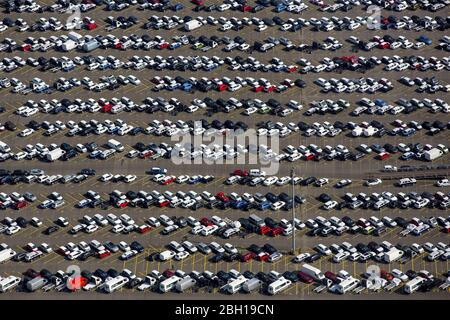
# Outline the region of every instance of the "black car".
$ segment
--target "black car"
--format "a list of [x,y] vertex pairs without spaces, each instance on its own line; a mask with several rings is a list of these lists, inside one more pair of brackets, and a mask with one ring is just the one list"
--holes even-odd
[[88,168],[84,168],[86,169],[82,169],[80,172],[80,174],[84,174],[90,176],[94,175],[96,174],[96,170],[94,169]]
[[175,219],[175,223],[180,227],[182,228],[187,226],[187,220],[182,216]]
[[132,250],[136,250],[138,253],[142,253],[145,249],[139,242],[135,241],[134,241],[130,244],[130,247]]
[[16,223],[22,228],[23,228],[27,227],[28,223],[28,222],[25,218],[21,217],[19,217],[16,219]]
[[230,274],[226,272],[221,270],[221,271],[218,272],[217,275],[218,278],[226,282],[232,278]]
[[86,261],[89,257],[93,256],[96,254],[91,250],[84,252],[77,258],[82,261]]
[[293,282],[297,282],[299,280],[298,275],[298,273],[294,271],[295,272],[289,271],[287,271],[283,273],[282,276],[287,279]]
[[224,254],[220,253],[218,254],[217,254],[210,258],[210,261],[214,263],[217,263],[224,259]]
[[264,251],[270,254],[272,254],[278,251],[276,248],[271,245],[267,243],[263,246]]
[[350,217],[346,216],[343,216],[341,220],[349,227],[353,227],[355,224],[355,223]]
[[263,272],[258,272],[256,275],[256,277],[260,280],[265,283],[269,283],[270,281],[270,280],[267,274]]
[[10,121],[6,121],[4,125],[7,130],[11,131],[15,131],[17,128],[17,126],[13,123]]
[[307,258],[306,261],[309,263],[311,263],[318,260],[322,257],[322,255],[318,253],[314,254]]
[[59,229],[59,227],[57,226],[52,226],[48,227],[45,231],[44,229],[44,234],[47,235],[49,235],[53,233],[58,231]]
[[112,278],[118,277],[119,276],[119,272],[116,270],[111,268],[109,269],[107,269],[109,270],[105,272]]
[[324,203],[325,203],[332,200],[331,196],[327,195],[329,194],[323,193],[318,197],[318,200]]
[[278,224],[275,220],[269,217],[268,217],[264,219],[265,224],[271,228],[275,228]]
[[274,203],[278,201],[279,201],[279,197],[274,194],[270,192],[268,192],[265,197],[266,197],[269,202]]
[[358,243],[356,246],[356,248],[359,252],[364,254],[365,253],[369,252],[370,250],[370,248],[366,245],[362,243]]
[[50,271],[46,269],[42,269],[40,272],[41,277],[45,278],[49,280],[50,280],[50,279],[53,275]]
[[248,270],[244,272],[243,275],[245,278],[250,279],[254,278],[255,276],[256,275],[252,272]]
[[264,251],[263,250],[263,249],[255,244],[253,244],[248,247],[248,250],[256,254],[258,254]]
[[305,179],[303,179],[301,184],[305,186],[307,186],[313,183],[318,179],[314,177],[309,177]]
[[224,260],[227,262],[231,262],[236,261],[240,259],[240,255],[237,253],[231,253],[233,254],[229,254],[224,256]]
[[97,269],[94,273],[94,275],[102,279],[103,281],[109,276],[108,273],[101,269]]
[[397,217],[394,219],[395,221],[400,227],[405,228],[409,223],[404,218],[400,217]]

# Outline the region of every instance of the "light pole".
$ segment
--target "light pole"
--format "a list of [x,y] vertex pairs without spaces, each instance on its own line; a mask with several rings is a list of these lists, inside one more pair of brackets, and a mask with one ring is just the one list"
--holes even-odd
[[292,167],[291,172],[292,196],[292,228],[293,232],[292,239],[292,253],[295,257],[296,253],[296,243],[295,217],[295,185],[294,183],[295,171],[294,167]]

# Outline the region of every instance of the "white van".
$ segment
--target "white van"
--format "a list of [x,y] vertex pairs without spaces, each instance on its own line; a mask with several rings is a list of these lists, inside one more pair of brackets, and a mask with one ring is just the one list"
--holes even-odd
[[288,288],[292,283],[290,280],[283,278],[285,277],[280,277],[280,278],[269,285],[267,290],[270,295],[274,295]]
[[0,281],[0,292],[4,293],[5,292],[12,289],[17,286],[20,282],[20,278],[18,277],[12,276],[8,276]]
[[170,250],[168,250],[161,252],[159,255],[159,259],[162,261],[166,261],[172,259],[176,254],[175,252]]

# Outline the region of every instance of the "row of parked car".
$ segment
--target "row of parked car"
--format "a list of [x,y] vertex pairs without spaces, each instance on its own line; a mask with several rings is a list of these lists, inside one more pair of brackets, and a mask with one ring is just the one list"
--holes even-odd
[[[121,11],[130,7],[136,7],[137,10],[150,10],[160,12],[173,11],[177,12],[186,9],[185,4],[177,3],[173,3],[167,0],[159,2],[145,1],[137,1],[137,2],[122,0],[111,1],[106,4],[98,0],[90,3],[86,3],[78,4],[67,1],[55,1],[54,4],[45,5],[41,5],[32,0],[25,3],[17,3],[17,1],[8,1],[6,7],[6,12],[16,12],[20,13],[35,12],[43,13],[47,11],[61,13],[69,12],[77,7],[81,12],[85,12],[104,7],[108,11]],[[448,4],[444,1],[438,1],[431,3],[423,1],[421,2],[416,2],[400,0],[389,2],[382,0],[378,1],[359,1],[353,0],[348,2],[342,1],[338,1],[332,4],[325,4],[323,0],[312,0],[311,4],[316,5],[318,10],[325,12],[332,12],[341,11],[346,12],[358,7],[366,7],[373,4],[380,6],[380,9],[389,10],[400,12],[407,10],[424,10],[435,12],[444,8]],[[306,7],[305,10],[310,7],[301,1],[291,1],[275,2],[268,0],[258,0],[254,6],[250,5],[245,1],[225,1],[215,4],[208,4],[201,0],[192,1],[192,10],[196,12],[204,11],[209,12],[217,11],[222,12],[227,10],[256,13],[267,8],[272,11],[277,13],[285,11],[295,13],[301,12],[300,8]]]
[[174,292],[196,292],[200,289],[208,289],[210,293],[213,288],[217,288],[223,294],[247,293],[256,292],[271,295],[281,293],[297,282],[316,284],[314,293],[320,293],[327,289],[330,293],[341,294],[349,293],[358,294],[365,290],[376,291],[382,290],[388,292],[403,285],[402,292],[409,294],[417,291],[428,292],[436,288],[447,290],[450,280],[446,272],[444,280],[426,270],[415,271],[409,270],[405,273],[397,269],[391,271],[381,270],[375,286],[373,282],[373,276],[367,272],[359,279],[342,269],[336,274],[330,271],[323,272],[319,269],[307,264],[303,264],[300,270],[279,272],[273,270],[267,273],[261,271],[257,273],[247,270],[242,273],[232,268],[227,272],[220,270],[216,274],[208,270],[201,272],[194,270],[188,273],[182,270],[167,269],[161,272],[153,270],[144,277],[139,277],[129,269],[125,269],[121,272],[111,268],[106,271],[99,269],[94,271],[82,270],[80,275],[76,275],[59,270],[53,273],[44,268],[39,272],[31,268],[23,272],[23,278],[12,276],[0,279],[1,292],[19,290],[27,292],[47,292],[51,291],[62,292],[74,292],[79,290],[112,293],[125,288],[161,293]]
[[79,17],[75,17],[68,21],[64,25],[59,19],[52,16],[48,18],[42,17],[35,21],[35,23],[28,23],[25,19],[19,18],[15,21],[9,18],[3,18],[2,25],[6,27],[3,31],[6,31],[8,28],[17,27],[16,30],[20,32],[24,32],[29,31],[34,32],[38,31],[41,32],[67,30],[81,29],[92,30],[97,28],[97,24],[93,18],[86,16],[81,19]]
[[[188,273],[181,270],[167,269],[161,272],[153,270],[144,277],[139,277],[129,269],[125,269],[121,272],[111,268],[106,271],[98,269],[93,272],[84,269],[79,276],[59,270],[54,274],[45,268],[38,272],[31,268],[23,272],[23,279],[15,276],[9,276],[0,280],[1,292],[17,290],[32,292],[41,291],[73,292],[79,290],[111,293],[125,288],[162,293],[171,292],[196,292],[200,289],[209,289],[209,293],[215,287],[223,294],[248,293],[255,292],[273,295],[283,292],[297,282],[317,285],[313,292],[320,293],[326,289],[331,292],[337,294],[353,293],[358,294],[365,290],[378,291],[382,290],[390,291],[404,284],[402,292],[409,294],[417,291],[428,292],[435,288],[446,290],[449,286],[448,272],[443,280],[426,270],[415,271],[409,270],[405,273],[397,269],[391,271],[381,270],[377,282],[378,286],[374,286],[371,280],[374,276],[367,272],[361,275],[361,280],[344,270],[340,270],[337,274],[330,271],[323,272],[319,269],[307,264],[303,264],[300,270],[280,272],[275,271],[254,273],[248,270],[242,273],[232,268],[227,272],[221,270],[216,274],[208,270],[201,272],[194,270]],[[71,283],[80,283],[75,286]]]
[[[354,116],[358,116],[362,114],[367,114],[374,115],[372,114],[383,115],[387,113],[396,114],[404,113],[409,114],[425,107],[431,113],[439,113],[437,112],[449,113],[448,103],[443,100],[438,98],[433,100],[429,98],[420,99],[416,98],[408,99],[402,98],[395,101],[396,105],[392,105],[383,99],[372,99],[365,97],[358,101],[358,105],[357,108],[353,109],[350,115]],[[399,81],[401,82],[412,81],[409,77],[403,76]]]
[[140,85],[142,81],[133,75],[124,76],[122,75],[117,76],[109,75],[100,77],[99,81],[95,82],[89,78],[86,77],[81,80],[73,77],[68,79],[61,77],[50,84],[39,78],[34,78],[27,84],[16,78],[2,78],[1,84],[2,88],[10,88],[11,92],[14,93],[27,94],[32,92],[35,93],[44,93],[51,94],[56,90],[62,92],[68,91],[77,87],[83,87],[88,90],[93,91],[100,92],[107,89],[112,90],[116,90],[122,86],[129,84]]

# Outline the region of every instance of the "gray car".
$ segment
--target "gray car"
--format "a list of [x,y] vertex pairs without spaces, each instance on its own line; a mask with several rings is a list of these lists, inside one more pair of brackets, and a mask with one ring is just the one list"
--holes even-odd
[[26,200],[30,202],[33,202],[37,200],[37,198],[33,193],[29,192],[25,192],[23,195]]
[[117,245],[110,241],[108,241],[104,243],[104,246],[110,251],[114,253],[119,251],[119,247]]

